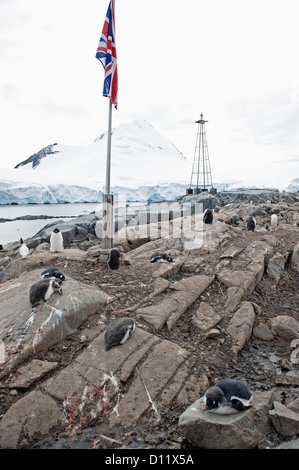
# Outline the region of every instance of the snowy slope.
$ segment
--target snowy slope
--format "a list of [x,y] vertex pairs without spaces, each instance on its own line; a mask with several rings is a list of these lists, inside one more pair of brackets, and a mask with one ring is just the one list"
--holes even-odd
[[[112,131],[111,146],[111,186],[124,186],[132,188],[142,185],[168,183],[174,182],[187,183],[190,178],[191,170],[191,164],[171,142],[159,133],[146,121],[138,120],[128,124],[123,124]],[[53,153],[47,153],[39,162],[32,173],[37,174],[40,181],[47,183],[61,182],[67,184],[78,184],[96,189],[104,188],[106,173],[107,139],[107,131],[90,144],[85,146],[68,146],[57,144],[53,145]],[[25,171],[33,169],[32,162],[23,162],[17,167],[18,177]]]

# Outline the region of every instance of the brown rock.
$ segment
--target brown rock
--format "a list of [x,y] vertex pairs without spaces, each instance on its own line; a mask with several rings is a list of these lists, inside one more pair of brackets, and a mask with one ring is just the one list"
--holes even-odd
[[38,391],[33,391],[19,400],[13,405],[9,409],[0,422],[0,449],[16,449],[19,447],[22,434],[26,435],[27,440],[29,441],[37,437],[41,437],[54,430],[61,427],[64,420],[64,415],[54,400],[50,397]]

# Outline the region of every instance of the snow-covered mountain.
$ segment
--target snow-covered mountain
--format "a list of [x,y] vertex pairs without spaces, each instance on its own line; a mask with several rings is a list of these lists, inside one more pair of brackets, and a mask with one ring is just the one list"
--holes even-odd
[[[86,146],[67,146],[56,143],[48,145],[30,157],[22,161],[12,169],[2,169],[0,179],[0,204],[26,204],[96,202],[101,202],[105,188],[107,145],[107,131]],[[137,120],[131,123],[123,124],[112,130],[111,147],[111,192],[117,196],[118,201],[136,201],[141,202],[174,199],[185,194],[190,182],[192,163],[166,138],[158,132],[147,121]],[[254,170],[250,181],[239,178],[225,177],[213,185],[220,191],[260,185]],[[299,179],[290,179],[288,184],[278,188],[293,191],[299,190]],[[262,180],[267,174],[262,174],[260,178],[266,187],[270,182]]]
[[[187,182],[190,177],[191,171],[190,163],[170,141],[158,132],[146,121],[137,120],[131,123],[123,124],[112,130],[111,145],[111,186],[124,186],[132,188],[150,184],[177,183]],[[103,188],[105,183],[107,147],[107,131],[89,145],[81,146],[66,146],[55,143],[46,147],[26,160],[16,165],[18,175],[27,170],[34,170],[43,181],[52,184],[56,182],[78,184],[96,189]]]
[[[9,204],[81,202],[98,202],[102,200],[102,194],[105,190],[107,146],[107,131],[90,144],[83,146],[68,146],[55,143],[47,146],[28,158],[16,165],[14,169],[2,171],[2,177],[0,181],[0,204]],[[191,174],[191,164],[171,142],[157,131],[146,121],[137,120],[131,123],[123,124],[112,130],[111,147],[111,174],[110,181],[112,193],[117,194],[120,199],[139,200],[149,200],[177,196],[185,193]]]

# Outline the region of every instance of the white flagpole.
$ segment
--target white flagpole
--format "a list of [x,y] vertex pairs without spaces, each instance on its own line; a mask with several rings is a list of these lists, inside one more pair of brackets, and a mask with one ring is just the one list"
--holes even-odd
[[113,195],[110,192],[110,178],[111,156],[111,135],[112,113],[112,103],[109,98],[109,105],[108,128],[107,148],[106,171],[106,175],[105,194],[103,194],[103,213],[102,224],[103,222],[102,231],[102,245],[104,249],[109,249],[113,248],[114,219]]
[[112,103],[110,98],[109,101],[108,122],[108,130],[107,149],[106,170],[106,182],[105,191],[107,195],[110,194],[110,175],[111,169],[110,171],[111,165],[111,142],[112,122]]
[[[102,231],[102,244],[104,249],[109,249],[113,248],[114,219],[114,215],[113,196],[110,192],[111,191],[110,186],[111,162],[111,144],[112,122],[112,104],[111,97],[109,97],[108,122],[107,150],[106,167],[106,173],[105,194],[103,194],[103,213],[102,224],[103,222]],[[114,9],[115,7],[115,0],[112,0]]]

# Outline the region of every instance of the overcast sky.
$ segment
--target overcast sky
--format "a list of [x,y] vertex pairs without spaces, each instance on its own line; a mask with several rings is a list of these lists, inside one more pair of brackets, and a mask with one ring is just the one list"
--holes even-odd
[[[299,0],[115,0],[116,20],[116,41],[119,81],[118,110],[113,111],[112,127],[138,119],[147,119],[155,129],[170,139],[187,158],[193,160],[197,129],[196,120],[204,113],[212,172],[217,175],[223,170],[236,169],[241,172],[252,166],[265,170],[278,162],[299,162],[299,63],[298,59],[299,31],[298,24]],[[103,68],[95,56],[109,0],[0,0],[0,110],[1,126],[0,167],[10,168],[47,145],[56,142],[68,145],[88,144],[107,129],[108,111],[108,99],[102,96]]]

